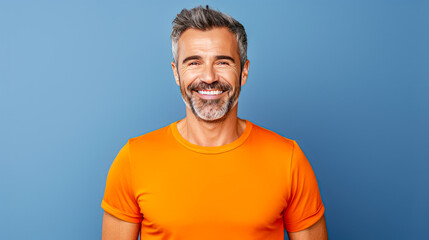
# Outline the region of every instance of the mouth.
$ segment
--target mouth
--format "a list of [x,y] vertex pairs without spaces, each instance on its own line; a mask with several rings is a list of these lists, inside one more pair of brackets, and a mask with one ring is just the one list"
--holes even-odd
[[199,94],[204,95],[213,96],[222,94],[225,91],[215,89],[209,90],[205,90],[205,89],[203,90],[197,90],[197,91]]
[[226,91],[225,91],[217,89],[203,89],[199,90],[194,90],[201,98],[206,99],[215,99],[220,98],[223,94],[224,93],[228,92]]

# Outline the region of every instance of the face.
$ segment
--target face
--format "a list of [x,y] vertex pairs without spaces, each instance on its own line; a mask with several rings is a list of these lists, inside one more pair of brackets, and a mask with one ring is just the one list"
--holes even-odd
[[178,53],[177,66],[173,61],[172,65],[177,84],[180,86],[182,97],[187,106],[197,118],[207,121],[213,121],[221,119],[226,116],[229,111],[236,106],[241,88],[245,83],[247,79],[249,61],[246,61],[242,71],[240,60],[238,46],[235,35],[226,28],[215,28],[205,31],[194,29],[189,29],[181,34],[178,44]]

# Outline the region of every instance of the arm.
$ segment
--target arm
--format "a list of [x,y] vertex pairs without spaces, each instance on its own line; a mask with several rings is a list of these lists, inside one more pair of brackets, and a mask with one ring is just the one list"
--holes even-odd
[[131,166],[129,155],[129,143],[127,142],[118,153],[110,168],[107,178],[105,191],[101,205],[104,210],[102,229],[102,240],[137,240],[142,220],[142,214],[140,214],[140,209],[135,197],[132,185]]
[[128,222],[119,219],[111,215],[104,211],[102,227],[102,240],[137,240],[139,234],[140,228],[140,224]]
[[324,215],[323,215],[320,220],[319,220],[314,224],[308,228],[297,232],[288,232],[289,239],[292,240],[328,240],[328,237],[326,223]]

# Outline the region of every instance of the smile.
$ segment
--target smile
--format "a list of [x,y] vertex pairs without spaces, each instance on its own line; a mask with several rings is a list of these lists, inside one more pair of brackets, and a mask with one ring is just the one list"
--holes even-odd
[[208,95],[212,96],[215,95],[219,95],[223,93],[223,91],[219,90],[199,90],[198,93],[204,95]]

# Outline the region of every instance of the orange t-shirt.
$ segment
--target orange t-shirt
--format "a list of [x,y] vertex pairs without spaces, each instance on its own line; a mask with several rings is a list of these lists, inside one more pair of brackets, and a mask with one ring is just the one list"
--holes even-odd
[[315,175],[307,159],[295,141],[290,140],[247,121],[245,130],[239,138],[231,143],[216,147],[204,147],[192,144],[183,138],[177,130],[177,121],[168,126],[132,139],[121,149],[109,170],[104,197],[101,206],[105,211],[122,220],[135,223],[141,223],[141,239],[169,239],[183,239],[187,240],[200,239],[280,240],[284,240],[284,229],[290,232],[299,231],[309,227],[322,217],[325,209],[321,199]]

